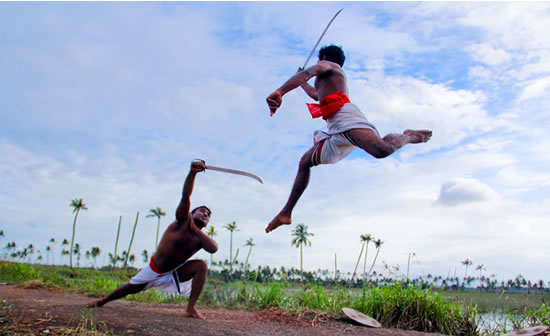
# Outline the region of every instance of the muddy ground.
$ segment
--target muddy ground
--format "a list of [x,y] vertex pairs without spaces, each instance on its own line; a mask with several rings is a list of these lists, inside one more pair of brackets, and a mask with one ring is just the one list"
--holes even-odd
[[87,310],[84,305],[91,299],[85,296],[67,293],[57,290],[38,288],[24,288],[13,285],[0,285],[0,335],[163,335],[264,335],[268,336],[283,335],[315,336],[322,335],[410,336],[439,335],[388,328],[373,329],[359,325],[342,316],[332,316],[322,313],[304,311],[298,314],[276,309],[257,311],[247,311],[198,306],[198,310],[205,316],[206,320],[191,319],[183,316],[185,306],[177,304],[152,304],[123,301],[112,302],[102,308]]

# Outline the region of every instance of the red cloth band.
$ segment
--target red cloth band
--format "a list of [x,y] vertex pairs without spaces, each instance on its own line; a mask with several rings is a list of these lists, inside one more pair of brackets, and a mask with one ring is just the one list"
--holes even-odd
[[159,273],[163,273],[158,267],[154,261],[152,257],[151,257],[149,266],[150,266],[151,269],[155,272],[161,274]]
[[313,118],[321,117],[325,120],[338,111],[345,104],[351,102],[347,96],[344,92],[337,92],[324,97],[319,104],[311,104],[307,103],[308,108]]

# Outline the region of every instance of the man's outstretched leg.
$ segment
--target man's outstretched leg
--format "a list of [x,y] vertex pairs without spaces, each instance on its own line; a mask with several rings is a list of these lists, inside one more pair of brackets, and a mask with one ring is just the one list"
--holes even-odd
[[[376,158],[383,158],[388,156],[403,146],[410,143],[420,143],[427,142],[430,138],[433,132],[426,130],[407,130],[400,134],[389,134],[382,138],[379,137],[377,132],[370,129],[352,129],[347,132],[353,141],[354,145],[363,149]],[[292,212],[297,202],[307,187],[309,182],[311,167],[312,169],[312,156],[317,145],[306,152],[301,159],[297,175],[288,200],[284,207],[279,213],[269,224],[266,229],[266,233],[272,231],[282,225],[286,225],[291,224]]]
[[272,231],[282,225],[286,225],[291,224],[292,220],[291,219],[292,212],[297,202],[309,184],[310,172],[312,165],[311,159],[316,146],[314,146],[303,155],[300,161],[298,172],[293,185],[289,198],[287,202],[277,216],[270,222],[265,230],[267,233]]
[[178,275],[181,282],[187,281],[192,279],[192,283],[191,292],[185,315],[186,316],[201,319],[205,318],[195,309],[195,305],[204,286],[206,281],[207,271],[208,267],[206,262],[202,260],[190,260],[184,265],[178,269]]
[[355,145],[361,148],[376,158],[384,158],[390,155],[400,148],[407,144],[425,143],[432,137],[432,131],[426,130],[406,130],[401,134],[388,134],[381,139],[375,131],[368,129],[352,129],[347,132],[351,137]]
[[128,283],[116,289],[108,295],[102,298],[88,302],[86,306],[88,308],[97,307],[101,307],[107,303],[114,300],[120,299],[130,294],[135,294],[141,292],[145,288],[146,284],[132,284]]

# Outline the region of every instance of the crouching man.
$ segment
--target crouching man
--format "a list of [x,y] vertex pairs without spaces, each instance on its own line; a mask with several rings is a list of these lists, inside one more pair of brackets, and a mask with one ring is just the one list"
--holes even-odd
[[194,187],[195,178],[197,173],[205,170],[204,162],[193,161],[190,170],[183,187],[182,198],[176,211],[176,220],[170,224],[164,233],[156,251],[152,257],[149,264],[126,284],[116,289],[108,295],[102,298],[88,302],[86,307],[101,307],[111,301],[152,288],[156,288],[168,292],[174,292],[190,297],[186,310],[185,316],[201,319],[205,319],[194,307],[206,281],[207,271],[207,265],[205,261],[196,259],[189,259],[202,248],[210,253],[215,253],[218,249],[217,243],[201,230],[209,224],[211,212],[207,206],[199,206],[190,212],[190,197]]

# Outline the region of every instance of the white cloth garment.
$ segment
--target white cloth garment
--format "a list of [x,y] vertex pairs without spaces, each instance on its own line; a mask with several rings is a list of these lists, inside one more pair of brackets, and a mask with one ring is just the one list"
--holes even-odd
[[152,258],[150,264],[148,264],[137,274],[130,280],[130,284],[142,284],[147,283],[147,284],[144,290],[154,288],[167,292],[174,292],[184,296],[189,296],[191,292],[192,279],[184,282],[180,282],[176,271],[186,263],[181,265],[172,271],[164,273],[157,273],[151,268]]
[[362,128],[363,129],[370,129],[376,132],[377,135],[380,136],[374,125],[370,123],[364,115],[355,104],[350,103],[346,103],[340,110],[327,119],[327,126],[328,132],[319,131],[315,131],[313,136],[316,147],[312,156],[311,161],[313,165],[326,164],[330,164],[335,163],[341,160],[351,153],[356,146],[346,132],[352,129]]

